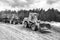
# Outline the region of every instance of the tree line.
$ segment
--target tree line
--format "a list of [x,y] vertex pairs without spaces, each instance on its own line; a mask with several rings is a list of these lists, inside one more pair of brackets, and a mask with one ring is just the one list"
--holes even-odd
[[[36,9],[30,10],[32,9],[28,10],[20,10],[16,12],[16,11],[7,10],[3,11],[0,11],[0,17],[1,19],[6,18],[10,18],[11,19],[13,15],[13,14],[19,18],[21,20],[25,19],[24,18],[24,17],[28,17],[30,12],[37,13],[39,14],[38,18],[39,20],[48,21],[53,21],[60,22],[60,13],[57,9],[51,8],[53,9],[49,9],[46,11],[43,9]],[[15,17],[14,17],[15,19],[17,18]]]

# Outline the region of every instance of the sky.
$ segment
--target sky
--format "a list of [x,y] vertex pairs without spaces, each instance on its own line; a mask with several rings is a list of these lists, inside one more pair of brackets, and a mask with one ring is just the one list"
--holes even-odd
[[0,0],[0,11],[3,10],[7,9],[10,10],[15,10],[26,9],[27,10],[35,8],[42,8],[46,10],[50,8],[52,8],[60,10],[60,0]]

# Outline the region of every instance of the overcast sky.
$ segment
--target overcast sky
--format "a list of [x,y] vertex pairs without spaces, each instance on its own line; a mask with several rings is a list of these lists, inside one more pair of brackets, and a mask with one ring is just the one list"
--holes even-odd
[[49,8],[54,8],[60,10],[60,0],[0,0],[0,10],[9,9],[13,10],[16,9],[14,10],[23,9],[29,9],[38,8],[42,8],[46,10]]

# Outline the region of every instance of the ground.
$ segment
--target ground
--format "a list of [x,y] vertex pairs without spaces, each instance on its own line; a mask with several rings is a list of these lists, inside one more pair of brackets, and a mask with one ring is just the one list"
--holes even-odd
[[0,23],[0,40],[60,40],[60,32],[55,31],[54,28],[54,26],[52,30],[50,30],[49,29],[50,33],[41,33],[37,31],[33,31],[29,29],[23,28],[22,25],[14,25],[10,24]]

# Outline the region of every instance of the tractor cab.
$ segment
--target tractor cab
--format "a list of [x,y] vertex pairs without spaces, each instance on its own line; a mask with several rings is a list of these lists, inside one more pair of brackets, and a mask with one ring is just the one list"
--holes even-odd
[[36,22],[38,19],[37,20],[38,14],[36,13],[30,13],[29,16],[29,20],[33,22]]

